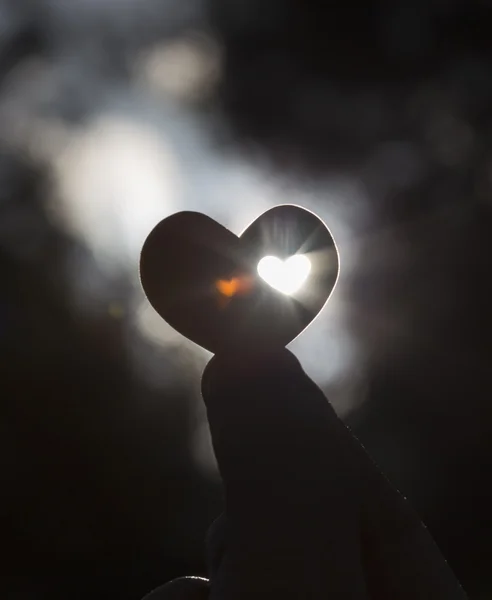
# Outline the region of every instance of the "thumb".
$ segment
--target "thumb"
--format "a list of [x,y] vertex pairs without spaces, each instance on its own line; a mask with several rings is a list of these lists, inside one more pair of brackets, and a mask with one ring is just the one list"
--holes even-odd
[[[338,418],[322,392],[306,375],[297,359],[286,349],[254,356],[215,356],[205,370],[202,383],[202,391],[207,410],[214,449],[225,490],[228,513],[261,506],[264,513],[270,508],[276,511],[280,503],[283,508],[300,508],[299,503],[312,505],[313,500],[318,504],[323,501],[325,509],[331,504],[341,488],[348,494],[347,485],[354,480],[353,441],[350,434]],[[327,493],[331,498],[327,505]]]
[[338,418],[321,391],[307,376],[294,356],[286,349],[255,357],[215,356],[204,373],[202,391],[207,409],[213,444],[224,487],[226,508],[224,555],[212,580],[211,598],[262,598],[340,597],[365,598],[357,525],[362,495],[360,487],[365,478],[359,476],[361,462],[355,453],[360,452],[351,435]]

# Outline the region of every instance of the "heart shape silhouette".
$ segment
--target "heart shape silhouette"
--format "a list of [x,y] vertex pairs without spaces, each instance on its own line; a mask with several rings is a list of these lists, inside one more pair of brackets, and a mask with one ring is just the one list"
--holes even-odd
[[[253,351],[257,348],[285,346],[301,333],[313,320],[326,303],[336,283],[339,269],[338,253],[331,233],[319,217],[310,211],[294,205],[280,205],[265,212],[248,226],[239,237],[206,215],[194,212],[181,212],[164,219],[151,231],[142,248],[140,267],[141,282],[148,299],[156,311],[174,328],[192,341],[214,353],[234,351]],[[269,272],[272,285],[266,282]]]

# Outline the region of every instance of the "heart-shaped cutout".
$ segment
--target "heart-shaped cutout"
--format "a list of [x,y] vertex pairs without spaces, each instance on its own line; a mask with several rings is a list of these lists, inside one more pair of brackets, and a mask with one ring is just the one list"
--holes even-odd
[[174,328],[193,341],[214,353],[229,351],[253,351],[257,348],[284,346],[297,337],[316,316],[329,298],[337,280],[339,263],[335,243],[326,225],[313,213],[298,206],[281,205],[267,211],[246,228],[239,237],[202,213],[186,212],[176,213],[160,222],[150,233],[143,246],[140,265],[141,282],[148,299],[158,313]]
[[291,295],[296,293],[306,281],[311,270],[311,262],[307,256],[301,254],[292,256],[283,261],[274,256],[268,256],[264,257],[259,261],[257,269],[260,277],[275,289],[287,295]]

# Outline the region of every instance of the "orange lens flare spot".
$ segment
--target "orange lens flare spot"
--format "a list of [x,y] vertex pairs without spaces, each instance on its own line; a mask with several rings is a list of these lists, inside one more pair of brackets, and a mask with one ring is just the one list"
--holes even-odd
[[238,278],[234,278],[230,280],[219,280],[216,285],[217,288],[220,293],[225,296],[230,297],[234,296],[236,294],[238,286]]
[[247,294],[251,289],[253,285],[253,281],[252,278],[244,277],[236,277],[229,280],[218,280],[216,284],[216,289],[224,296],[230,298],[236,295]]

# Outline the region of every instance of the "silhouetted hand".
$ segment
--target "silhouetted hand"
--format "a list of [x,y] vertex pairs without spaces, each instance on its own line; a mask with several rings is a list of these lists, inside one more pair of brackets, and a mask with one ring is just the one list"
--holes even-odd
[[272,354],[254,357],[214,357],[205,370],[202,385],[215,452],[224,486],[226,506],[225,513],[211,527],[207,542],[210,583],[203,579],[178,579],[152,592],[145,600],[193,599],[228,600],[293,600],[338,598],[360,600],[463,600],[466,596],[427,531],[406,501],[388,482],[350,432],[338,418],[321,391],[305,374],[296,358],[287,349]]

